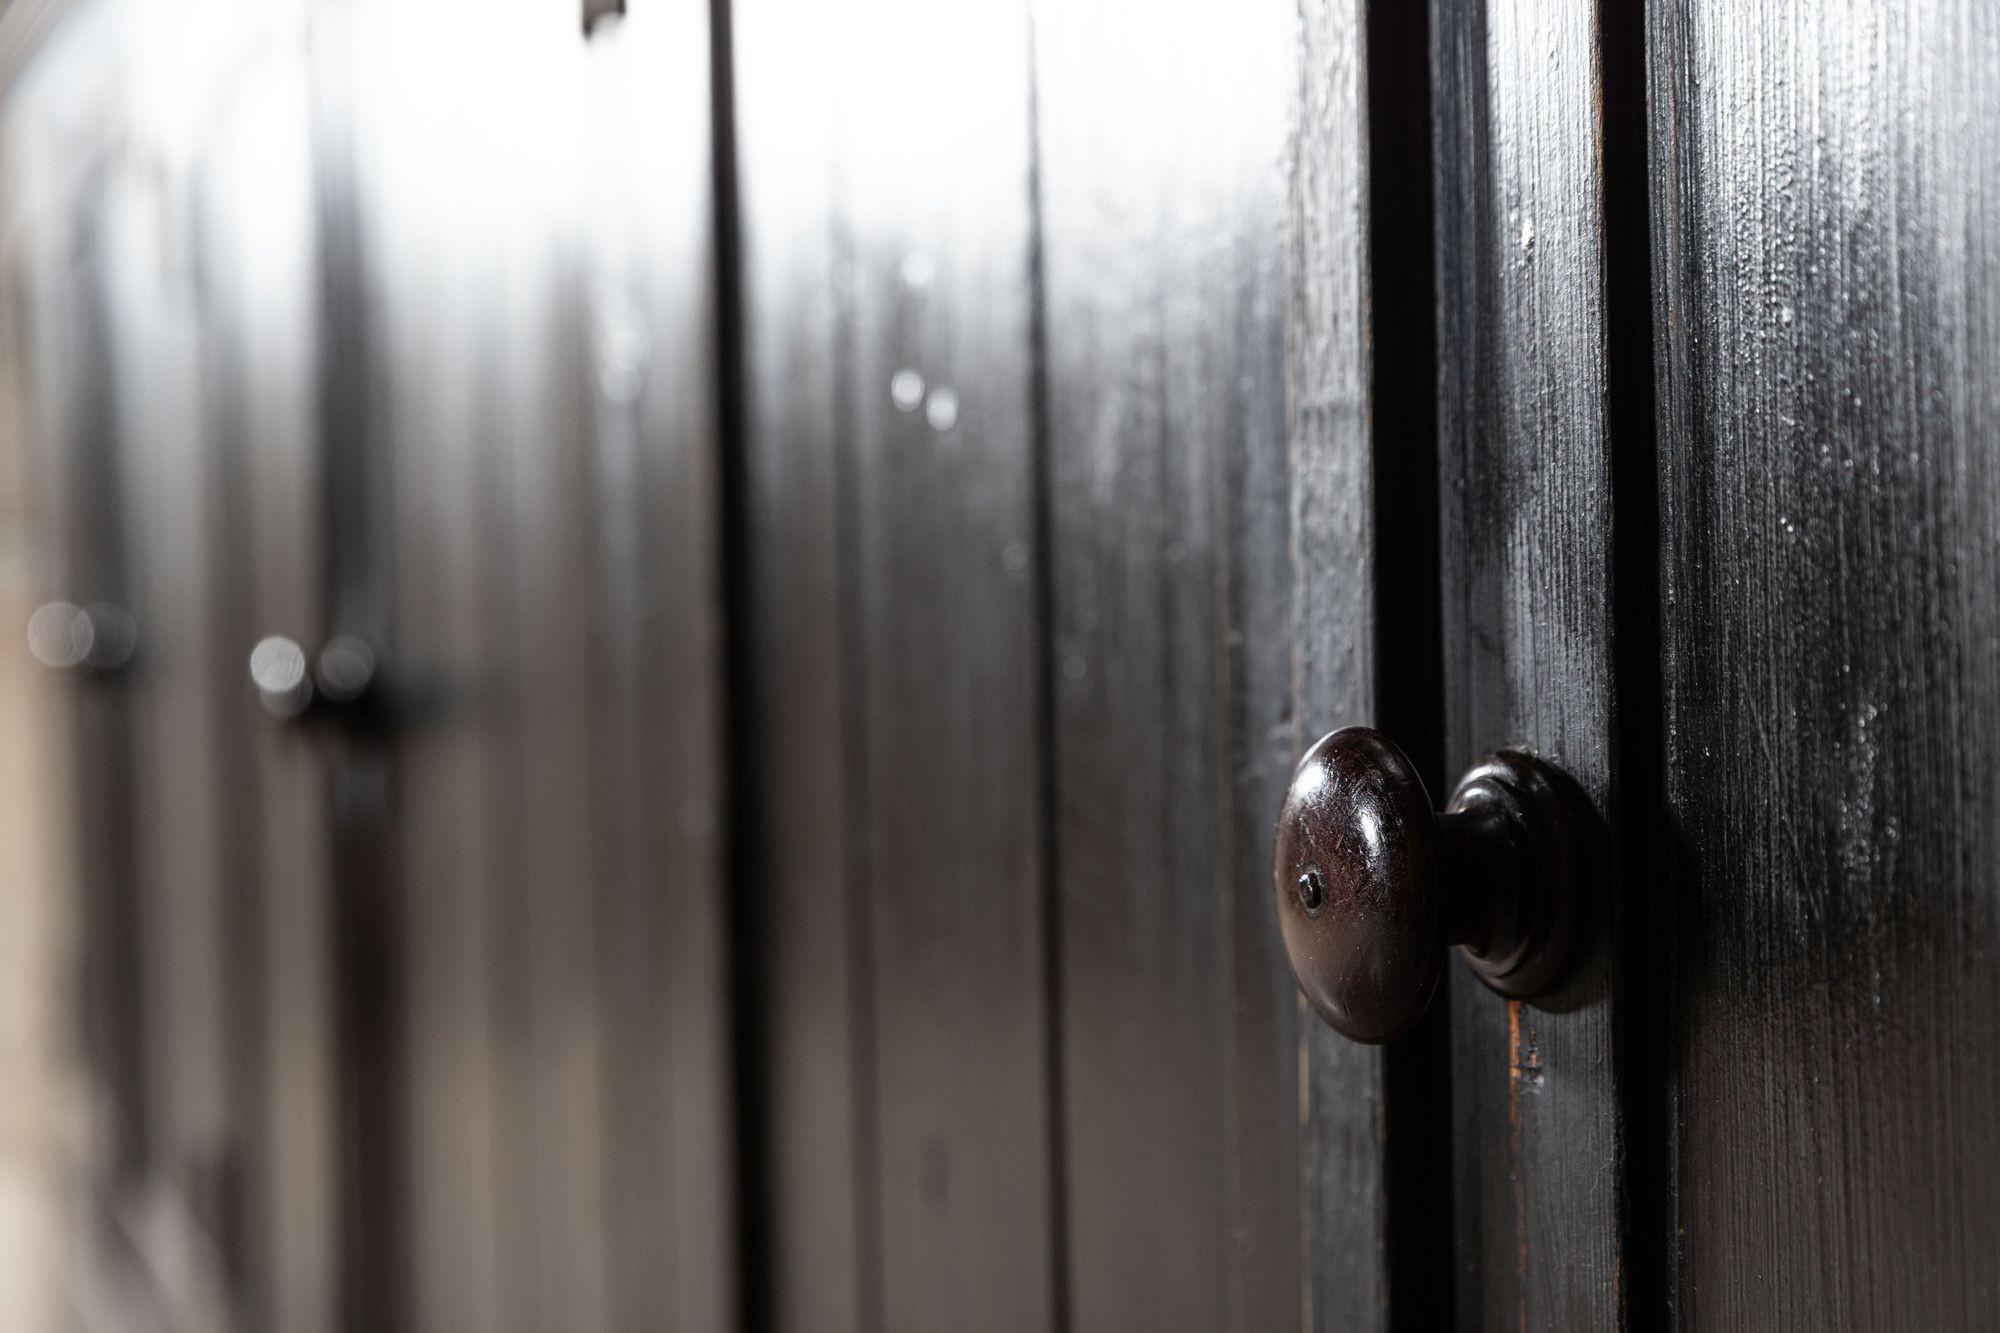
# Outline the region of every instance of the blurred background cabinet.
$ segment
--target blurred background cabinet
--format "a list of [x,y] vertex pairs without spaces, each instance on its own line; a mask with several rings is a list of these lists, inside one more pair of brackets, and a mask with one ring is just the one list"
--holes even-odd
[[734,1316],[734,1152],[726,1000],[715,292],[707,15],[686,5],[639,16],[586,47],[571,11],[346,5],[166,5],[73,5],[15,79],[7,119],[11,398],[37,585],[50,601],[121,607],[137,628],[129,662],[61,671],[62,805],[82,1023],[74,1114],[88,1221],[72,1280],[82,1322],[105,1327],[725,1327]]

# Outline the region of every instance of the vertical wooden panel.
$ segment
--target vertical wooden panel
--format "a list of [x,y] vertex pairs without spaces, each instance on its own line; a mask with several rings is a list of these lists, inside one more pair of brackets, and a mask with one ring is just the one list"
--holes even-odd
[[[1292,667],[1291,756],[1336,727],[1367,722],[1398,736],[1427,780],[1437,769],[1434,438],[1426,382],[1432,363],[1426,246],[1430,222],[1420,110],[1427,87],[1421,14],[1357,2],[1304,7],[1291,186],[1287,325]],[[1305,1324],[1320,1329],[1433,1324],[1450,1305],[1440,1277],[1450,1240],[1440,1225],[1449,1207],[1437,1167],[1443,1088],[1439,1020],[1430,1019],[1395,1046],[1381,1050],[1355,1045],[1315,1019],[1300,998],[1298,1004]],[[1270,893],[1267,868],[1256,892]]]
[[[805,1144],[855,1140],[854,1221],[830,1240],[862,1264],[857,1293],[813,1267],[834,1318],[893,1328],[1046,1328],[1057,1316],[1043,868],[1041,686],[1044,661],[1037,605],[1030,269],[1028,26],[1022,7],[952,9],[886,0],[846,11],[832,31],[792,27],[801,9],[745,7],[741,43],[746,133],[742,163],[750,260],[751,419],[787,433],[761,440],[752,461],[761,588],[800,578],[824,590],[829,540],[843,580],[843,665],[803,661],[825,606],[782,634],[765,628],[767,689],[803,679],[824,699],[838,680],[850,717],[844,761],[829,765],[830,720],[766,744],[764,790],[789,793],[836,776],[811,809],[788,813],[769,869],[772,919],[797,912],[826,927],[811,970],[772,977],[770,1033],[781,1042],[773,1115],[816,1116],[799,1094],[841,1085],[796,1043],[839,1036],[850,1021],[859,1109],[836,1104],[816,1128],[778,1126],[773,1233],[781,1240],[847,1209],[840,1170],[799,1172]],[[808,175],[799,197],[779,196],[791,168],[832,173],[832,288],[779,289],[826,273],[808,223],[820,185]],[[816,848],[798,841],[828,827],[838,801],[853,812],[852,913],[842,924],[840,841]],[[775,137],[826,119],[838,135],[826,168],[773,147]],[[803,346],[837,369],[828,403],[817,378],[765,380]],[[852,1017],[802,1021],[800,1005],[854,993]],[[840,72],[822,104],[822,81],[781,79],[802,58]],[[833,419],[832,442],[798,417],[823,403]],[[791,506],[835,502],[834,527]],[[806,396],[795,410],[770,406],[795,388]],[[784,1295],[788,1310],[811,1309],[803,1289]],[[785,54],[804,32],[825,44]],[[801,940],[777,934],[789,960]]]
[[228,1255],[238,1316],[246,1324],[294,1319],[309,1328],[331,1317],[322,1283],[333,1256],[308,1257],[327,1238],[312,1231],[313,1205],[330,1186],[312,1173],[330,1169],[331,1123],[279,1103],[280,1071],[301,1066],[286,1054],[288,1040],[315,1049],[302,1019],[325,1001],[322,993],[295,991],[294,966],[309,986],[324,980],[306,958],[275,943],[324,945],[277,935],[274,927],[296,910],[285,901],[296,894],[316,911],[323,902],[318,876],[293,878],[299,864],[278,873],[269,832],[287,817],[290,800],[318,809],[319,789],[308,764],[293,763],[274,773],[244,669],[250,645],[272,630],[301,636],[316,628],[318,555],[311,394],[314,352],[313,229],[309,109],[303,5],[268,6],[256,32],[261,54],[229,89],[203,156],[201,189],[190,215],[201,222],[188,239],[206,335],[201,374],[211,461],[204,473],[214,642],[202,685],[213,694],[217,748],[212,779],[229,828],[218,868],[223,904],[216,977],[232,986],[219,1034],[234,1065],[226,1095],[241,1130],[233,1150]]
[[320,431],[316,417],[319,339],[308,34],[303,6],[289,6],[272,25],[266,59],[253,68],[210,167],[200,246],[217,343],[210,372],[225,455],[217,485],[235,496],[234,516],[224,532],[243,564],[216,572],[225,590],[240,585],[227,614],[232,653],[217,665],[217,686],[231,692],[234,713],[221,721],[250,748],[237,798],[256,818],[235,933],[255,1011],[239,1017],[246,1065],[241,1093],[250,1116],[241,1222],[246,1253],[242,1319],[312,1329],[336,1327],[340,1260],[336,1208],[340,1145],[335,1113],[336,1048],[331,924],[337,883],[328,868],[327,789],[323,759],[260,712],[246,675],[250,646],[271,633],[315,645],[326,633]]
[[[371,300],[380,305],[394,445],[400,596],[393,698],[410,826],[400,841],[410,882],[441,885],[412,921],[411,1162],[415,1298],[433,1320],[483,1308],[498,1324],[713,1328],[731,1323],[737,1293],[721,846],[721,703],[717,532],[714,268],[706,7],[690,3],[600,24],[588,47],[571,14],[551,9],[490,22],[456,10],[413,24],[392,7],[370,13],[364,85],[376,90],[361,133]],[[432,61],[468,41],[480,67],[439,100]],[[535,103],[514,96],[529,81],[547,92]]]
[[597,592],[594,702],[600,946],[606,1048],[607,1304],[613,1327],[728,1328],[738,1322],[737,1137],[725,900],[725,766],[744,762],[724,749],[718,373],[719,287],[712,149],[709,6],[685,2],[644,8],[594,32],[588,58],[590,138],[600,146],[583,195],[590,380],[595,390],[593,555]]
[[2000,1282],[2000,1152],[1992,1109],[2000,1103],[2000,911],[1994,748],[2000,724],[2000,478],[1995,469],[2000,243],[1993,189],[2000,144],[2000,27],[1987,6],[1932,0],[1891,9],[1650,5],[1656,253],[1658,257],[1667,799],[1678,840],[1675,1053],[1680,1304],[1692,1324],[1947,1327],[1989,1320]]
[[[518,819],[507,788],[518,760],[508,729],[511,623],[507,471],[494,438],[501,410],[482,386],[496,379],[488,293],[475,271],[488,252],[464,236],[457,247],[445,245],[412,183],[426,152],[444,156],[449,128],[424,123],[421,132],[394,141],[419,163],[382,151],[369,160],[371,231],[384,237],[372,255],[381,289],[376,333],[388,371],[383,389],[395,458],[396,637],[392,684],[419,709],[399,743],[402,877],[423,891],[410,894],[405,922],[409,954],[422,960],[406,981],[410,1298],[417,1323],[519,1327],[534,1323],[537,1273],[523,1231],[534,1223],[519,1182],[533,1151],[522,1122],[523,1096],[505,1054],[523,1025],[517,998],[523,987],[508,910],[519,890]],[[403,64],[375,76],[389,87],[379,99],[411,96]],[[398,51],[391,38],[376,47],[379,60]]]
[[248,552],[249,603],[240,614],[231,678],[238,688],[239,725],[251,741],[257,840],[241,931],[261,1009],[250,1036],[257,1072],[254,1186],[243,1208],[254,1278],[245,1316],[310,1329],[338,1328],[340,1135],[334,1109],[338,1073],[331,930],[337,884],[328,867],[328,787],[322,759],[259,712],[247,678],[250,645],[270,633],[315,645],[326,632],[324,516],[317,403],[320,344],[310,85],[305,17],[294,10],[235,132],[242,137],[215,165],[206,244],[224,343],[238,381],[228,404],[242,468],[242,545]]
[[1022,6],[946,10],[915,0],[887,0],[850,16],[847,74],[854,97],[841,154],[853,240],[854,576],[858,583],[864,852],[869,888],[883,1323],[888,1328],[1045,1328],[1056,1319],[1042,825],[1041,636],[1035,587],[1027,20]]
[[[1478,0],[1436,6],[1442,470],[1448,771],[1458,773],[1488,749],[1521,744],[1564,768],[1603,811],[1615,797],[1612,459],[1603,153],[1628,147],[1603,142],[1595,6]],[[1450,970],[1460,1315],[1469,1325],[1604,1326],[1621,1318],[1619,1108],[1615,1079],[1611,878],[1606,873],[1590,885],[1594,947],[1563,992],[1533,1005],[1504,1002],[1456,965]]]
[[1055,704],[1054,778],[1069,1313],[1077,1328],[1276,1329],[1300,1321],[1297,993],[1277,943],[1268,890],[1270,823],[1292,760],[1290,556],[1285,405],[1286,155],[1299,73],[1298,18],[1289,5],[1112,5],[1040,5],[1035,32],[1047,372]]
[[[51,518],[41,598],[81,605],[127,601],[117,427],[104,384],[110,373],[103,248],[96,216],[104,192],[105,158],[121,127],[108,102],[117,61],[106,60],[97,79],[88,78],[91,33],[74,25],[43,48],[39,61],[8,94],[7,117],[10,222],[21,254],[20,295],[26,334],[22,348],[36,407],[38,479]],[[133,791],[130,757],[131,707],[125,692],[86,675],[66,682],[57,725],[69,761],[61,767],[69,823],[60,836],[76,918],[74,998],[87,1129],[78,1149],[87,1201],[80,1210],[78,1263],[91,1278],[92,1310],[111,1318],[148,1314],[147,1294],[128,1263],[120,1213],[147,1171],[138,909],[130,855]]]
[[[1302,10],[1301,107],[1292,183],[1288,326],[1288,377],[1293,658],[1291,750],[1294,758],[1326,730],[1372,717],[1374,700],[1372,502],[1366,344],[1366,232],[1363,11],[1359,0],[1336,0]],[[1381,1328],[1388,1323],[1382,1052],[1354,1045],[1328,1029],[1295,997],[1299,1038],[1303,1251],[1302,1319],[1311,1330]]]
[[[340,1319],[343,1324],[393,1327],[408,1319],[411,1283],[408,1177],[399,1160],[407,1132],[404,1004],[408,981],[406,886],[398,874],[395,849],[399,764],[377,728],[344,717],[311,718],[294,743],[316,746],[327,783],[326,869],[332,891],[327,924],[334,995],[340,1170]],[[377,238],[370,233],[364,170],[370,146],[361,129],[372,52],[356,6],[313,5],[308,46],[315,216],[316,414],[321,545],[321,632],[303,645],[316,667],[335,638],[356,638],[373,652],[395,659],[395,464],[383,394],[390,369],[382,355],[379,309],[370,282]]]
[[232,1131],[227,1013],[237,1003],[224,962],[222,840],[228,802],[218,783],[219,707],[236,700],[211,688],[222,653],[212,634],[214,534],[221,526],[201,370],[203,333],[190,236],[172,220],[189,216],[194,202],[185,173],[122,175],[103,198],[110,372],[98,389],[112,398],[124,491],[117,520],[125,529],[130,562],[126,606],[146,628],[146,661],[126,682],[134,710],[129,756],[137,775],[131,837],[138,905],[141,1040],[150,1159],[147,1187],[129,1206],[127,1224],[158,1267],[158,1289],[176,1317],[198,1323],[222,1320],[228,1299],[221,1238]]
[[745,307],[744,392],[752,635],[749,713],[758,722],[749,761],[764,835],[758,860],[741,868],[762,1020],[751,1036],[763,1087],[747,1107],[762,1163],[762,1255],[767,1319],[777,1328],[853,1333],[881,1319],[867,885],[858,820],[863,812],[853,618],[861,604],[853,574],[854,396],[851,227],[838,209],[845,72],[825,55],[837,49],[845,12],[818,5],[746,0],[733,6],[735,119]]

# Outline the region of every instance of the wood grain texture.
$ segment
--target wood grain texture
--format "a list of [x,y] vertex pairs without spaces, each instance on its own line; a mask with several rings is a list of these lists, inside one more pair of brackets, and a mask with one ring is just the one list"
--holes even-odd
[[[1428,783],[1437,781],[1434,427],[1430,415],[1430,219],[1423,120],[1426,58],[1422,12],[1399,6],[1340,3],[1302,7],[1289,205],[1287,335],[1293,755],[1338,726],[1368,722],[1396,735]],[[1395,1048],[1359,1047],[1318,1022],[1298,1000],[1303,1247],[1302,1320],[1315,1329],[1434,1325],[1448,1309],[1449,1203],[1439,1150],[1445,1102],[1439,1020],[1428,1018]]]
[[1660,397],[1667,801],[1678,841],[1675,1052],[1680,1300],[1685,1321],[1712,1326],[1967,1327],[1989,1319],[2000,1283],[1999,1071],[1992,1058],[2000,1025],[2000,841],[1995,840],[1996,634],[2000,634],[2000,478],[1995,469],[2000,229],[1993,192],[2000,155],[2000,27],[1987,6],[1932,0],[1891,10],[1649,5]]
[[[1446,768],[1455,775],[1484,751],[1521,744],[1566,771],[1603,810],[1614,798],[1613,475],[1597,12],[1591,3],[1473,2],[1435,6],[1441,477],[1446,683]],[[1619,1179],[1620,1115],[1614,1072],[1613,958],[1608,947],[1612,881],[1590,884],[1596,945],[1561,992],[1532,1006],[1501,1000],[1461,967],[1450,968],[1459,1317],[1462,1326],[1605,1327],[1621,1319]]]
[[[767,867],[772,947],[805,969],[771,976],[767,1041],[774,1042],[771,1234],[777,1244],[829,1246],[778,1299],[812,1328],[821,1297],[831,1319],[875,1327],[1048,1328],[1058,1317],[1043,842],[1042,629],[1037,598],[1027,14],[1019,5],[959,10],[882,0],[817,26],[799,6],[744,6],[739,16],[750,387],[755,586],[839,602],[773,604],[757,612],[796,622],[761,627],[763,690],[810,689],[798,702],[839,697],[838,712],[766,742],[760,789],[808,802],[780,817],[781,842]],[[827,65],[839,78],[786,80],[802,60]],[[855,1166],[811,1159],[849,1139]],[[821,122],[833,128],[828,162],[813,159]],[[851,1255],[861,1270],[852,1288],[835,1271]],[[838,652],[829,655],[830,614],[840,618]]]
[[[852,84],[858,89],[842,154],[854,246],[854,576],[862,592],[858,620],[863,770],[869,804],[863,835],[870,894],[883,1327],[1039,1328],[1056,1320],[1043,861],[1043,738],[1037,727],[1043,646],[1033,576],[1009,548],[1034,548],[1027,15],[1013,4],[948,14],[918,0],[890,0],[850,19]],[[923,377],[924,403],[911,411],[891,397],[900,372]],[[949,51],[979,51],[976,62],[948,58]]]
[[1156,6],[1113,3],[1037,7],[1035,76],[1045,301],[1055,674],[1054,783],[1070,1319],[1077,1328],[1277,1329],[1300,1321],[1297,1006],[1267,899],[1269,826],[1290,765],[1291,620],[1285,400],[1286,152],[1298,74],[1297,19],[1289,4]]
[[[1365,58],[1361,6],[1337,0],[1308,7],[1302,14],[1299,126],[1291,172],[1291,224],[1287,318],[1293,666],[1291,749],[1296,756],[1328,729],[1371,718],[1374,706],[1372,500],[1366,347],[1365,182],[1362,71]],[[1301,1293],[1303,1325],[1314,1330],[1379,1328],[1388,1326],[1383,1052],[1351,1043],[1317,1021],[1300,997],[1295,1001],[1299,1037],[1303,1258]]]

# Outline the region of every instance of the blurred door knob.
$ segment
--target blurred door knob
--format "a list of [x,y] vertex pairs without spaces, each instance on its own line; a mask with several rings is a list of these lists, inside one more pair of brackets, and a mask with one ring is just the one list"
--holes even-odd
[[114,672],[127,665],[136,653],[138,634],[133,617],[122,608],[102,601],[83,608],[65,601],[51,601],[37,608],[28,619],[27,640],[31,654],[43,665],[58,672],[82,674]]
[[275,634],[260,641],[251,651],[249,665],[250,678],[265,709],[277,718],[287,720],[332,713],[358,716],[368,703],[378,675],[377,656],[365,641],[345,635],[332,638],[313,659],[295,639]]

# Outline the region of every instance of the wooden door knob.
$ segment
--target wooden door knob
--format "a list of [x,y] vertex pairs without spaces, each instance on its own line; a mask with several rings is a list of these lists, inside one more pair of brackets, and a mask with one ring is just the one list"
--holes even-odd
[[1435,989],[1447,946],[1454,943],[1486,985],[1513,999],[1542,995],[1562,980],[1576,953],[1581,887],[1594,820],[1587,802],[1564,774],[1529,754],[1507,749],[1487,755],[1462,778],[1443,813],[1435,813],[1417,772],[1402,750],[1378,731],[1357,726],[1328,734],[1308,750],[1296,768],[1276,829],[1275,903],[1286,950],[1299,985],[1316,1012],[1334,1029],[1358,1041],[1381,1044],[1403,1033],[1421,1017]]

